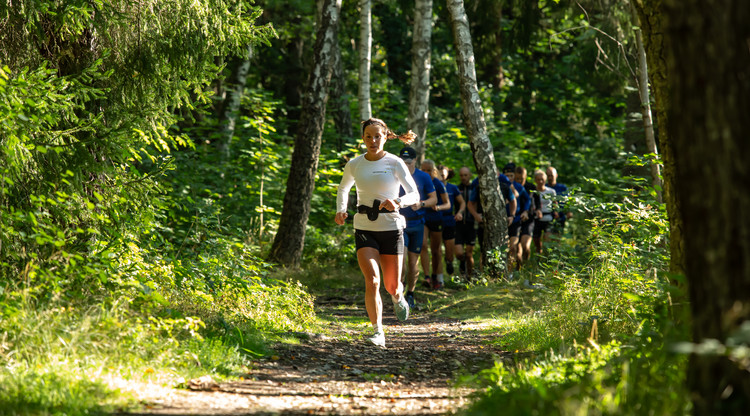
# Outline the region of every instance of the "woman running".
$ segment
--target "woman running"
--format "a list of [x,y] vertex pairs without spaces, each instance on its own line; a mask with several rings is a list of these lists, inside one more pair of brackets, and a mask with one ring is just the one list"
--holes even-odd
[[[367,152],[351,160],[346,164],[341,182],[338,188],[335,221],[338,225],[343,225],[348,215],[346,211],[349,192],[352,186],[356,185],[358,205],[354,220],[357,259],[365,280],[365,302],[367,312],[375,333],[367,339],[376,346],[385,347],[385,339],[382,322],[382,301],[380,295],[380,273],[381,269],[386,290],[391,295],[397,319],[404,321],[409,317],[409,306],[404,295],[400,278],[402,270],[404,245],[403,234],[405,219],[399,212],[399,208],[414,205],[419,202],[419,194],[414,180],[405,163],[398,157],[383,150],[387,140],[397,138],[409,145],[416,137],[413,132],[398,136],[389,129],[383,120],[371,118],[362,123],[362,137]],[[400,187],[404,188],[405,194],[399,198]]]

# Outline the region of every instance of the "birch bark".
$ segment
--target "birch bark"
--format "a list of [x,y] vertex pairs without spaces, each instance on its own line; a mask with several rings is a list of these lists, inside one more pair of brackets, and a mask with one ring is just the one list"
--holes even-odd
[[461,98],[463,109],[463,117],[470,143],[478,175],[481,202],[483,207],[485,228],[483,250],[487,251],[500,249],[507,241],[507,216],[505,212],[505,202],[501,196],[498,178],[498,172],[493,152],[493,148],[488,136],[481,100],[477,85],[473,49],[468,20],[465,12],[463,0],[448,0],[448,6],[452,23],[454,43],[456,49]]
[[417,154],[417,167],[424,158],[429,111],[431,56],[432,0],[417,0],[415,4],[414,23],[412,49],[411,84],[409,98],[408,128],[415,132],[417,136],[414,146]]
[[371,0],[360,0],[359,4],[360,8],[360,33],[359,56],[359,82],[358,97],[360,122],[371,118],[370,87],[370,78],[371,56],[372,39],[371,18],[372,14],[371,7]]
[[[639,95],[641,103],[641,109],[647,148],[650,154],[658,155],[653,125],[650,99],[647,57],[640,28],[635,31],[636,40],[638,51],[638,80]],[[659,164],[655,159],[651,165],[652,185],[657,193],[657,199],[660,204],[662,201],[662,184]],[[634,10],[633,16],[637,19],[637,14]]]

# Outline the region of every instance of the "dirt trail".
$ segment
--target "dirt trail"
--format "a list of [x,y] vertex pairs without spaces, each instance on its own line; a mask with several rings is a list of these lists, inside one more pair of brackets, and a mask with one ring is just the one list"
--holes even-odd
[[477,325],[456,320],[433,317],[417,310],[405,324],[395,320],[389,300],[384,302],[384,324],[386,328],[386,349],[367,345],[361,333],[352,331],[334,322],[336,317],[365,316],[364,308],[340,306],[358,304],[354,299],[319,297],[316,304],[318,314],[332,316],[332,337],[313,335],[296,345],[278,345],[276,356],[258,362],[245,380],[212,386],[210,391],[175,391],[148,406],[141,414],[178,415],[427,415],[450,414],[469,403],[470,388],[453,388],[452,383],[456,375],[476,372],[491,365],[494,360],[506,353],[485,344],[486,337]]

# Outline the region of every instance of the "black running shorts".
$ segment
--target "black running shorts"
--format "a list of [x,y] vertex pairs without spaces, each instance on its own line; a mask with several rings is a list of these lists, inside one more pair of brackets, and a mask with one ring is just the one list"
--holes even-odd
[[533,238],[538,238],[542,236],[543,232],[545,232],[550,225],[552,221],[543,221],[536,219],[535,221],[533,233]]
[[523,236],[525,235],[532,236],[534,229],[534,223],[535,223],[534,219],[530,219],[522,222],[521,225],[520,235]]
[[368,247],[377,249],[381,255],[402,255],[404,252],[404,242],[402,230],[376,231],[361,230],[355,229],[355,235],[356,249]]
[[508,226],[508,233],[509,237],[514,237],[518,238],[520,235],[521,225],[521,221],[516,222],[512,223]]
[[450,240],[455,239],[456,235],[456,226],[451,226],[443,225],[442,236],[443,240]]
[[477,235],[474,222],[462,223],[464,222],[459,222],[456,226],[456,239],[455,244],[460,245],[467,245],[474,246]]
[[425,224],[430,232],[441,232],[442,230],[443,224],[442,220],[436,221],[429,221],[429,220],[425,222]]

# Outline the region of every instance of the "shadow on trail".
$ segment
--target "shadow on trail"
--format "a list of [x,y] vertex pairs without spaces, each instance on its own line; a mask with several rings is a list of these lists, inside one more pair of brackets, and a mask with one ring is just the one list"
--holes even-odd
[[441,415],[453,412],[468,404],[473,388],[453,385],[455,378],[465,374],[474,374],[493,365],[496,360],[512,361],[512,355],[489,341],[494,337],[475,324],[454,319],[433,316],[425,311],[417,311],[405,322],[401,323],[394,316],[390,299],[384,298],[384,322],[387,348],[380,348],[368,343],[365,337],[370,333],[360,325],[368,321],[362,300],[357,293],[350,291],[316,298],[316,311],[319,317],[330,322],[331,336],[305,334],[298,344],[277,344],[274,356],[257,361],[244,380],[218,384],[212,391],[183,391],[180,398],[168,399],[147,411],[128,415],[172,415],[176,416],[243,415],[263,416],[270,415]]

